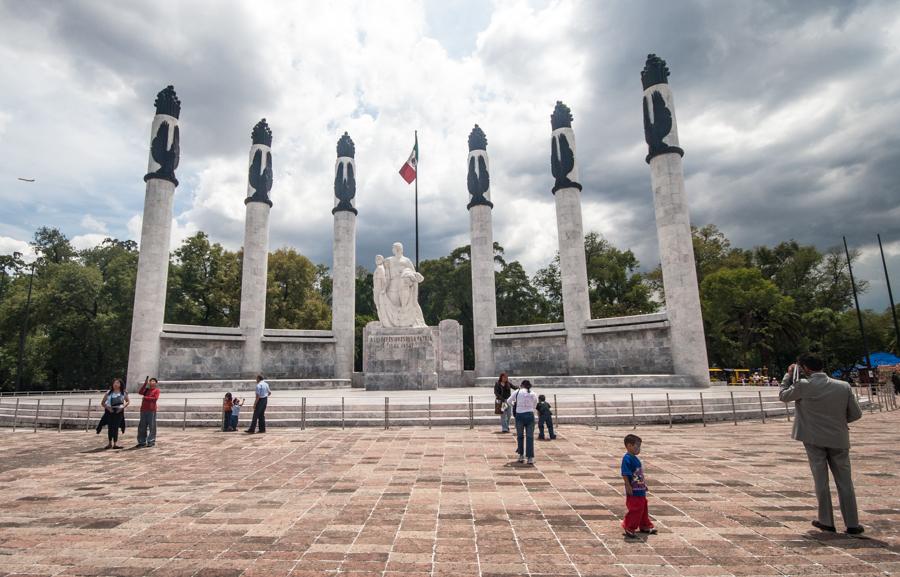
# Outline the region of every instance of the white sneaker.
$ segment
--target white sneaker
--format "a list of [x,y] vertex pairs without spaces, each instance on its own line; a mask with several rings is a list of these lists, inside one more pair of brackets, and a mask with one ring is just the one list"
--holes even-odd
[[534,459],[532,458],[528,458],[527,460],[527,464],[532,465],[534,464]]
[[525,461],[523,457],[521,456],[519,456],[517,460],[518,463],[524,463]]

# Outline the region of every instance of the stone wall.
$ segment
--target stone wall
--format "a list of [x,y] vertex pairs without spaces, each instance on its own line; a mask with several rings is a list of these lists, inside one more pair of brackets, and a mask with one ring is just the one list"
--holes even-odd
[[[222,380],[242,378],[242,363],[246,339],[239,328],[211,327],[180,325],[164,325],[163,332],[160,337],[159,379],[164,380]],[[262,341],[262,373],[268,377],[298,379],[334,379],[335,367],[335,344],[331,331],[307,331],[266,329]]]
[[[240,378],[243,355],[244,340],[239,329],[233,328],[202,327],[191,327],[183,325],[164,325],[163,333],[160,337],[159,380],[230,379]],[[143,376],[138,380],[143,381]]]
[[[266,377],[281,378],[297,378],[302,379],[335,378],[335,339],[331,337],[321,337],[299,338],[265,336],[262,344],[263,370]],[[330,331],[314,331],[326,333]],[[266,334],[271,333],[267,329]]]
[[539,325],[527,325],[511,327],[498,327],[492,340],[495,370],[499,373],[504,372],[517,375],[566,375],[568,371],[568,359],[566,341],[566,332],[562,323]]
[[[582,335],[588,367],[585,374],[608,375],[673,374],[673,366],[668,321],[665,313],[591,320],[586,323]],[[492,341],[496,371],[523,376],[547,376],[570,375],[567,348],[567,331],[562,323],[496,328]]]
[[592,320],[588,322],[583,333],[590,374],[607,375],[665,374],[674,373],[670,340],[670,328],[664,312],[655,314]]

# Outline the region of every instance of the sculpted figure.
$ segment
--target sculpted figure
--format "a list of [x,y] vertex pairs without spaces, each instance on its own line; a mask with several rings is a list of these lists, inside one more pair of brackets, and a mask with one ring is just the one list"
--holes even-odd
[[378,317],[383,326],[387,327],[391,327],[395,326],[393,310],[388,299],[386,290],[387,286],[386,270],[384,264],[385,258],[381,255],[376,255],[375,260],[376,265],[373,277],[373,283],[374,301]]
[[376,257],[376,268],[373,278],[375,303],[380,321],[384,327],[426,327],[422,312],[418,302],[418,286],[425,278],[416,271],[411,260],[403,255],[402,243],[394,243],[392,257],[384,259],[380,255]]

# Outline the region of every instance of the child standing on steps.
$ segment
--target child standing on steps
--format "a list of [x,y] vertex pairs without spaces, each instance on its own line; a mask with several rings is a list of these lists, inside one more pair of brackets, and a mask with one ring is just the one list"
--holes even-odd
[[538,440],[545,440],[545,423],[548,429],[550,440],[557,439],[554,430],[551,405],[546,400],[545,395],[539,395],[538,399],[539,401],[536,407],[539,417],[538,423],[539,429]]
[[622,527],[627,538],[635,538],[637,531],[648,534],[656,534],[657,532],[649,518],[647,496],[646,498],[647,488],[641,461],[637,456],[640,452],[642,440],[637,435],[629,434],[624,438],[626,452],[622,459],[621,472],[625,485],[627,512],[622,522]]
[[233,396],[232,401],[232,409],[230,419],[230,428],[229,430],[233,432],[237,431],[238,424],[240,411],[244,401],[243,399],[239,399],[235,396]]

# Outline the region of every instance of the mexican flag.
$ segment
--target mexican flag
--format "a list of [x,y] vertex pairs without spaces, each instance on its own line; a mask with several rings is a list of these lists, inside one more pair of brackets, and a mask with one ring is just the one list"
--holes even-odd
[[409,157],[405,164],[401,168],[399,172],[401,176],[408,184],[413,182],[416,178],[417,174],[418,152],[417,135],[416,137],[415,144]]

